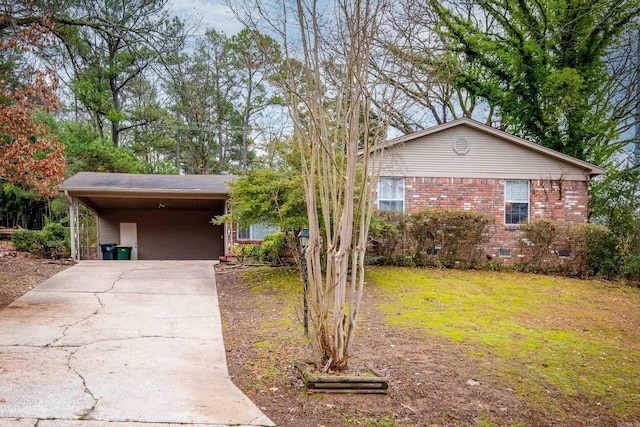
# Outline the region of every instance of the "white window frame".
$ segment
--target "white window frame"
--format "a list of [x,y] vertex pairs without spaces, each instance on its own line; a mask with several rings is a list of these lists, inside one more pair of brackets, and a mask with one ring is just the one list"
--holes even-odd
[[[281,229],[276,226],[259,223],[260,224],[254,224],[247,228],[242,228],[238,227],[236,235],[238,241],[262,241],[266,235],[281,231]],[[248,238],[241,235],[248,231]],[[264,231],[259,229],[258,227],[262,227]]]
[[[505,180],[504,189],[504,224],[506,225],[517,226],[521,222],[515,223],[511,222],[507,222],[507,203],[527,203],[527,216],[525,221],[529,221],[531,209],[530,196],[530,180],[513,180]],[[514,199],[509,198],[507,194],[507,188],[510,182],[515,182],[519,183],[526,182],[527,184],[527,196],[526,200],[514,198]]]
[[[378,182],[378,196],[377,205],[379,210],[383,210],[400,212],[404,212],[406,207],[405,196],[405,181],[404,177],[399,177],[385,176],[383,177],[379,177]],[[391,199],[383,199],[380,197],[382,193],[381,189],[382,183],[381,182],[386,179],[400,180],[401,184],[402,199],[397,198]],[[402,202],[402,210],[390,209],[385,209],[381,208],[381,202]]]

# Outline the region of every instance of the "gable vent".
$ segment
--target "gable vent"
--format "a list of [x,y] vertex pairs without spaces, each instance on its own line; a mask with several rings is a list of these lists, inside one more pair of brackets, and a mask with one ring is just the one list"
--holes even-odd
[[454,152],[460,155],[464,155],[468,153],[470,150],[470,144],[468,140],[464,138],[459,138],[453,142],[453,148]]

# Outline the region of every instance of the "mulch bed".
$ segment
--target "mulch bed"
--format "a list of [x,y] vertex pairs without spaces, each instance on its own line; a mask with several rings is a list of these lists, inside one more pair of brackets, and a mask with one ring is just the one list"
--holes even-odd
[[17,252],[11,243],[0,241],[0,310],[48,278],[69,267],[75,263],[65,260],[56,260],[36,258],[31,258],[29,254]]

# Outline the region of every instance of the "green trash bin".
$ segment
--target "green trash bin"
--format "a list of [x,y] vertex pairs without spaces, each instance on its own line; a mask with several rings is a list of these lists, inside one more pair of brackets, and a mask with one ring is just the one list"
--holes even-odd
[[132,246],[128,245],[118,245],[116,246],[117,256],[117,260],[130,260],[131,254]]

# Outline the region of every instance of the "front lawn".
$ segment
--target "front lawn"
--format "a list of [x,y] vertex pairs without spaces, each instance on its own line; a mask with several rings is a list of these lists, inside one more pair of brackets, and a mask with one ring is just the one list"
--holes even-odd
[[640,419],[640,289],[615,283],[594,280],[586,281],[557,277],[515,273],[397,268],[377,268],[368,269],[368,280],[386,301],[379,305],[390,323],[400,328],[411,328],[423,332],[426,341],[431,337],[443,337],[458,345],[462,351],[484,363],[486,375],[495,377],[514,389],[526,400],[554,417],[562,418],[574,399],[586,400],[597,406],[601,406],[622,419]]
[[611,282],[516,273],[380,267],[367,267],[367,291],[362,309],[353,360],[356,364],[367,361],[389,378],[389,395],[308,395],[293,368],[293,361],[309,359],[309,346],[302,333],[301,286],[299,273],[281,268],[230,268],[218,270],[218,285],[230,374],[238,386],[280,427],[307,425],[340,426],[344,425],[507,426],[615,426],[640,424],[640,289]]

